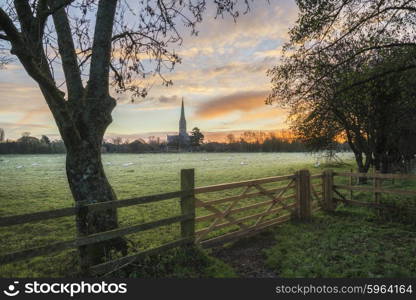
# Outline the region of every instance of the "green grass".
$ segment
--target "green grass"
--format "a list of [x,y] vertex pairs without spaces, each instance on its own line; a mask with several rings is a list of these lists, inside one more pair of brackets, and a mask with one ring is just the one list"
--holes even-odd
[[267,258],[267,266],[274,270],[280,277],[301,277],[352,278],[356,277],[365,278],[390,277],[416,277],[416,228],[412,225],[382,222],[369,210],[358,208],[346,208],[341,205],[334,214],[317,213],[310,223],[286,223],[273,231],[276,241],[275,246],[265,251]]
[[[402,195],[391,193],[384,193],[379,195],[380,204],[389,208],[385,208],[377,210],[377,216],[379,220],[387,222],[394,221],[399,221],[402,223],[412,225],[416,225],[416,218],[414,217],[416,213],[416,196],[412,195]],[[379,182],[379,187],[388,190],[403,190],[416,191],[416,184],[415,180],[394,179],[396,180],[386,179]],[[375,202],[374,194],[373,192],[355,191],[351,195],[349,191],[338,189],[338,192],[344,197],[349,200],[352,195],[352,200],[363,202]],[[366,184],[358,185],[357,179],[353,179],[351,184],[363,187],[372,188],[374,185],[374,180],[369,178]],[[349,178],[340,176],[336,176],[334,180],[334,184],[349,184]],[[335,198],[341,198],[338,194],[334,193]]]
[[237,275],[232,268],[220,260],[207,255],[207,252],[196,247],[182,249],[176,248],[159,254],[148,256],[121,270],[107,275],[115,277],[148,278],[235,278]]
[[[321,172],[323,168],[314,168],[315,158],[309,154],[295,153],[229,153],[215,154],[196,153],[192,154],[107,154],[102,157],[110,181],[120,199],[154,194],[178,190],[180,168],[196,168],[196,185],[201,186],[273,176],[291,174],[300,169],[307,168],[314,173]],[[64,155],[9,155],[0,157],[0,217],[71,206],[73,203],[66,180]],[[73,216],[59,219],[8,227],[0,229],[0,254],[49,244],[55,242],[75,238],[75,226]],[[0,266],[0,276],[25,276],[29,277],[46,276],[67,276],[75,272],[76,258],[75,251],[68,251],[45,257],[39,257],[31,260]],[[123,208],[119,210],[120,225],[125,226],[159,219],[180,213],[178,198],[152,204]],[[133,250],[141,250],[155,247],[179,237],[179,225],[171,225],[127,236]],[[214,193],[201,196],[203,200],[212,200],[241,193],[244,189],[235,189],[227,191]],[[260,197],[243,201],[238,205],[245,205],[257,201],[264,201],[268,199]],[[213,235],[223,233],[234,228],[230,227],[216,231]],[[198,209],[197,215],[210,214],[205,209]],[[197,230],[208,224],[208,222],[198,224]],[[274,186],[271,184],[264,187],[273,187],[282,186],[283,182]],[[344,166],[343,171],[348,169],[352,166]],[[254,209],[250,214],[258,212]]]

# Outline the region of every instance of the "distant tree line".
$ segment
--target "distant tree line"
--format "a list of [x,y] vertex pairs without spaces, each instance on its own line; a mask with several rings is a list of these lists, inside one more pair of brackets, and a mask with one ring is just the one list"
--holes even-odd
[[[232,134],[228,134],[226,142],[208,142],[201,145],[201,150],[207,152],[305,152],[309,150],[301,140],[293,137],[288,134],[279,136],[272,132],[268,133],[260,131],[246,131],[238,137]],[[344,143],[336,143],[336,151],[348,151],[350,150],[348,145]]]
[[[226,141],[221,142],[211,141],[203,142],[203,134],[195,127],[190,136],[191,143],[188,151],[193,152],[301,152],[310,151],[305,143],[288,135],[279,136],[272,132],[268,133],[260,131],[247,131],[239,136],[232,134],[228,135]],[[21,137],[15,141],[7,140],[0,140],[0,154],[43,154],[66,153],[65,144],[60,140],[51,141],[45,134],[39,139],[32,136],[28,132],[24,132]],[[169,151],[168,145],[165,140],[154,136],[149,136],[146,140],[139,138],[132,141],[118,137],[105,140],[102,146],[102,152],[107,153],[160,153]],[[335,143],[331,150],[340,151],[349,151],[350,149],[347,143]],[[0,128],[0,137],[4,135],[4,131]]]
[[[304,152],[309,150],[306,146],[300,139],[296,139],[290,136],[279,136],[274,133],[268,133],[260,131],[247,131],[239,136],[232,134],[228,135],[226,141],[221,142],[213,141],[204,142],[204,137],[198,128],[194,128],[190,137],[190,147],[187,149],[192,152]],[[164,152],[169,151],[169,146],[175,146],[169,144],[157,137],[151,136],[147,142],[143,139],[137,139],[131,142],[127,140],[123,141],[122,138],[118,137],[105,141],[103,145],[103,151],[110,153],[134,153],[157,152]],[[347,143],[336,143],[334,146],[336,151],[349,151],[350,149]]]
[[0,129],[0,154],[46,154],[61,153],[65,153],[66,151],[63,141],[60,140],[56,141],[51,141],[45,134],[39,139],[35,137],[31,136],[29,132],[23,132],[22,137],[14,141],[5,139],[4,129]]
[[116,137],[108,140],[105,140],[102,146],[102,152],[107,153],[135,153],[158,152],[162,152],[166,151],[166,142],[161,140],[159,137],[149,136],[147,142],[143,139],[139,138],[132,141],[124,140],[120,137]]

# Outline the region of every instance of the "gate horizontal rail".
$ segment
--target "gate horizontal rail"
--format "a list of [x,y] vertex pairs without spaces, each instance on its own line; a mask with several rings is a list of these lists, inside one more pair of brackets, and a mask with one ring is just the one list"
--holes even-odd
[[[307,204],[311,193],[318,197],[323,193],[314,191],[320,184],[309,184],[310,179],[324,179],[323,174],[310,175],[308,171],[304,170],[291,175],[278,176],[209,186],[199,187],[194,187],[194,169],[181,170],[181,190],[160,194],[113,201],[92,203],[78,202],[76,206],[19,215],[0,217],[0,227],[11,226],[66,217],[75,216],[81,211],[94,212],[107,209],[115,209],[132,206],[179,198],[181,207],[181,214],[163,219],[97,233],[39,247],[31,248],[0,255],[0,265],[32,258],[38,256],[48,255],[56,252],[110,240],[119,237],[176,223],[180,223],[181,231],[181,238],[152,249],[147,249],[89,267],[91,274],[103,273],[122,266],[144,256],[180,246],[195,243],[205,247],[210,247],[237,238],[250,235],[269,227],[286,222],[293,218],[307,218],[311,212],[311,204],[300,212],[300,208]],[[243,194],[207,201],[203,201],[198,198],[203,193],[218,192],[245,187]],[[208,238],[208,234],[213,231],[238,224],[240,230],[229,232],[225,232],[218,236]],[[257,197],[266,197],[270,199],[259,202],[252,202],[244,206],[238,206],[241,200]],[[285,182],[283,186],[265,189],[262,185],[278,182]],[[211,214],[196,217],[196,209],[207,209]],[[211,222],[208,227],[196,230],[195,223],[206,222]],[[247,212],[265,207],[264,211]],[[225,211],[216,205],[227,205]],[[236,218],[235,215],[246,212],[246,215]],[[245,223],[253,219],[254,223],[249,225]],[[301,180],[306,187],[299,186]],[[277,215],[269,220],[265,218]],[[289,213],[281,215],[285,211]]]

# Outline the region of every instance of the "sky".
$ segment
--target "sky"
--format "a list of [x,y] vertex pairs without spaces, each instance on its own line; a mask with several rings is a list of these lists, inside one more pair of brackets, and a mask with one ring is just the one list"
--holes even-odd
[[[131,140],[137,137],[160,136],[177,132],[180,112],[180,100],[184,98],[188,130],[197,127],[211,139],[220,139],[230,132],[236,133],[246,130],[277,130],[287,127],[285,111],[276,107],[265,105],[264,102],[271,88],[270,81],[266,74],[267,69],[272,67],[278,63],[282,45],[288,38],[288,30],[294,24],[297,14],[297,9],[293,0],[270,0],[268,5],[267,0],[255,0],[248,15],[241,15],[235,23],[231,18],[214,18],[215,12],[209,8],[203,22],[198,25],[198,36],[191,36],[189,31],[182,32],[183,41],[181,46],[174,49],[183,60],[173,71],[163,75],[173,81],[173,85],[168,87],[163,86],[161,80],[155,78],[148,95],[145,99],[131,103],[126,95],[117,95],[118,103],[113,112],[113,122],[107,130],[106,138],[120,136]],[[37,85],[25,72],[19,63],[15,61],[0,71],[0,127],[6,131],[6,138],[15,139],[21,136],[22,132],[29,132],[34,136],[47,135],[53,138],[59,138],[58,130]]]

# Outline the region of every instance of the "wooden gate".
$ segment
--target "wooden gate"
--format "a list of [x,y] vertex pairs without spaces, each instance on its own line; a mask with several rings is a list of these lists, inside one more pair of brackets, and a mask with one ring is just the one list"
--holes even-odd
[[[278,224],[289,220],[297,208],[296,198],[295,183],[296,179],[296,175],[288,175],[234,183],[203,187],[195,189],[195,202],[196,208],[202,208],[212,214],[204,215],[196,218],[196,223],[204,223],[202,229],[195,231],[196,243],[207,247],[233,239],[243,235],[245,236],[270,226]],[[238,194],[229,197],[213,200],[202,200],[200,194],[234,189],[243,188]],[[228,233],[215,236],[215,231],[233,226],[238,229]],[[282,183],[285,185],[271,188],[263,186],[273,184],[274,183]],[[238,215],[244,211],[243,217]],[[260,200],[265,197],[267,200]]]

